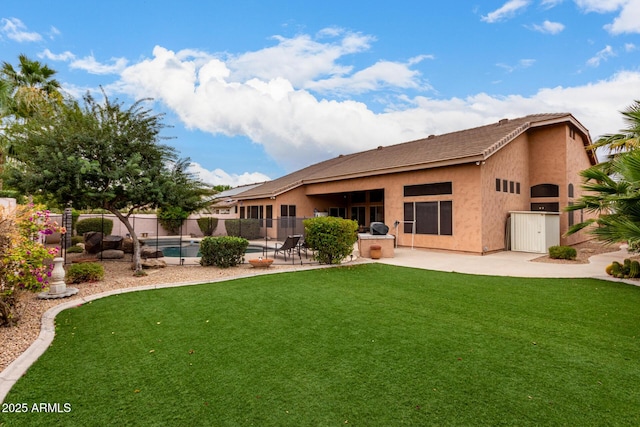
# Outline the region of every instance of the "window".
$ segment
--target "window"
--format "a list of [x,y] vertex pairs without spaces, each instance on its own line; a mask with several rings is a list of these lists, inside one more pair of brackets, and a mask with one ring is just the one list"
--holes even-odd
[[360,226],[364,226],[365,224],[365,207],[363,206],[356,206],[351,208],[351,219],[357,221]]
[[370,206],[369,210],[370,214],[370,223],[373,222],[384,222],[384,208],[381,206]]
[[572,126],[569,130],[569,134],[570,138],[575,139],[575,130]]
[[329,216],[342,218],[346,220],[347,216],[346,208],[342,207],[331,207],[333,208],[329,208]]
[[503,180],[502,182],[503,192],[508,192],[508,180]]
[[520,194],[521,191],[520,182],[516,182],[516,194]]
[[554,184],[540,184],[531,187],[531,198],[555,197],[559,197],[559,186]]
[[568,185],[568,197],[573,198],[574,196],[574,187],[572,183],[571,183],[569,184]]
[[[570,227],[574,225],[574,220],[575,222],[574,215],[574,214],[575,211],[570,210],[572,211],[568,211],[568,226]],[[569,202],[568,205],[569,206],[573,206],[573,202]]]
[[404,208],[404,233],[412,233],[415,220],[415,230],[416,234],[444,235],[452,235],[452,201],[436,201],[432,202],[425,202],[405,203]]
[[273,224],[273,206],[271,205],[267,205],[266,208],[266,222],[265,224],[267,228],[272,228]]
[[514,193],[515,191],[515,183],[512,181],[510,181],[509,184],[509,191],[510,193]]
[[281,211],[280,228],[285,229],[290,228],[295,229],[296,223],[296,205],[281,205]]
[[496,178],[496,184],[495,188],[497,192],[500,192],[501,190],[501,180],[500,178]]
[[404,187],[404,197],[420,196],[439,195],[448,194],[452,194],[452,182],[442,182],[438,183],[434,183],[415,185],[409,185]]
[[369,201],[372,203],[382,203],[384,200],[384,190],[373,190],[369,192]]

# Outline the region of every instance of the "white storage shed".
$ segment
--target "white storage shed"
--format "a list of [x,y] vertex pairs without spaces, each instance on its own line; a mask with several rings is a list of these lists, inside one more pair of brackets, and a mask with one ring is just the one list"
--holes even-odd
[[547,253],[550,246],[555,246],[559,245],[560,239],[560,212],[537,212],[510,212],[511,251],[515,251],[539,253]]

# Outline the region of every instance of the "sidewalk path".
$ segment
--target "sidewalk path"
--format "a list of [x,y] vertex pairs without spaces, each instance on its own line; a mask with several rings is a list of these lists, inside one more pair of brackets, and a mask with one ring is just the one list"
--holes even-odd
[[[605,273],[605,267],[615,260],[621,262],[630,255],[624,248],[619,251],[595,255],[590,258],[588,264],[559,264],[530,261],[541,256],[541,254],[506,251],[482,256],[478,255],[454,253],[406,248],[396,248],[394,258],[383,258],[377,261],[385,264],[451,272],[485,275],[523,277],[568,278],[595,278],[608,280],[613,279]],[[627,282],[634,284],[639,284],[632,281]]]

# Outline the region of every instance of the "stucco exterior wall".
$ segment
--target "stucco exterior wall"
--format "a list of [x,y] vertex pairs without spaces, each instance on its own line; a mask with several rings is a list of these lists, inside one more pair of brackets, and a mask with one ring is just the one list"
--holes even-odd
[[[437,167],[420,170],[305,184],[271,198],[243,201],[244,207],[255,206],[273,206],[273,227],[267,230],[269,237],[277,237],[277,219],[280,215],[282,205],[295,205],[297,218],[313,217],[315,211],[325,212],[334,207],[346,208],[347,217],[351,216],[348,195],[358,191],[384,190],[384,221],[390,228],[389,233],[396,235],[397,245],[478,253],[487,253],[505,249],[507,217],[511,211],[530,211],[532,202],[557,202],[560,207],[560,231],[563,235],[569,227],[569,213],[562,211],[570,202],[578,200],[582,193],[579,172],[590,166],[582,135],[568,123],[531,128],[495,152],[483,161]],[[404,232],[404,204],[409,202],[452,201],[452,235],[413,234]],[[452,182],[452,194],[404,197],[404,186],[436,183]],[[531,198],[531,187],[539,184],[553,184],[558,186],[559,197]],[[581,233],[570,237],[561,237],[561,244],[573,244],[585,240],[590,236]],[[584,219],[577,211],[574,215],[574,224]],[[573,184],[574,196],[569,198],[569,184]],[[394,227],[396,220],[400,226]]]
[[[529,160],[530,148],[527,134],[523,134],[488,158],[482,168],[482,188],[483,200],[482,217],[483,243],[482,248],[484,252],[493,252],[505,249],[505,233],[508,215],[512,211],[524,211],[529,210],[529,189],[530,185],[529,174]],[[496,179],[500,180],[500,190],[496,190]],[[504,180],[507,185],[507,191],[504,191]],[[514,189],[512,193],[511,188],[512,181]],[[520,192],[518,193],[518,183]]]

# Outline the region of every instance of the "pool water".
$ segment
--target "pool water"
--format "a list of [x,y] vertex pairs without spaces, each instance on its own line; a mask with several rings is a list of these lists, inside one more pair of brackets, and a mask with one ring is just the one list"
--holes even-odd
[[[188,244],[190,245],[178,246],[173,246],[159,247],[165,257],[179,257],[183,258],[190,257],[201,257],[201,254],[199,250],[199,244]],[[263,246],[249,245],[246,250],[244,254],[257,253],[263,253]]]

